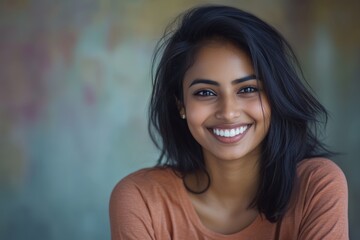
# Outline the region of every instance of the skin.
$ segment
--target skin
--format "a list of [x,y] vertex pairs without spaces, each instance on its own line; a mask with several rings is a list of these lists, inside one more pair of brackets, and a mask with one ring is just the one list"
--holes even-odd
[[[204,160],[211,179],[211,186],[205,193],[199,194],[188,193],[195,209],[204,225],[211,230],[225,234],[235,233],[245,228],[255,220],[258,214],[257,210],[249,207],[253,200],[257,191],[259,179],[259,164],[261,144],[268,131],[270,120],[270,107],[261,82],[254,75],[254,70],[249,56],[242,50],[229,42],[218,40],[208,40],[201,48],[195,57],[195,62],[185,74],[183,85],[184,101],[179,114],[185,114],[188,126],[193,136],[202,147],[204,155]],[[194,174],[186,179],[187,183],[193,190],[206,185],[207,178],[200,174]],[[237,128],[245,130],[242,134],[232,137],[221,137],[213,133],[213,129],[224,130]]]

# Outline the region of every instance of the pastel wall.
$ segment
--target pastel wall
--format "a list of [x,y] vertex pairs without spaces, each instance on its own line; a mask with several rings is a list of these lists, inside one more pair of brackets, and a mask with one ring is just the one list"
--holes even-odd
[[155,164],[158,153],[147,135],[147,105],[151,89],[150,68],[153,49],[167,23],[183,10],[200,3],[217,3],[236,6],[254,13],[275,26],[289,39],[303,64],[305,75],[319,98],[331,112],[326,141],[333,149],[345,153],[334,159],[343,169],[348,178],[350,193],[350,227],[351,239],[359,239],[360,208],[357,204],[360,200],[360,180],[357,176],[360,163],[357,151],[360,146],[360,93],[359,64],[360,60],[359,1],[306,1],[294,0],[252,1],[248,0],[234,1],[155,0],[151,1],[83,0],[70,1],[22,0],[5,0],[0,2],[0,239],[17,239],[109,239],[108,201],[111,190],[118,180],[134,170]]

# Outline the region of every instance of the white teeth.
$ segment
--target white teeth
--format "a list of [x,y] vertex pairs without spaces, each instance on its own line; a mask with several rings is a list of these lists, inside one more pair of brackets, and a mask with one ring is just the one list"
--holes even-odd
[[247,130],[248,126],[243,126],[241,127],[240,127],[232,129],[218,129],[214,128],[213,131],[214,134],[223,137],[233,137],[243,133],[243,132]]

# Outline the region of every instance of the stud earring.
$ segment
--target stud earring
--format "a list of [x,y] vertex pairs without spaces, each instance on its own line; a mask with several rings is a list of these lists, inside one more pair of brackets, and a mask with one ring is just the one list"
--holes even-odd
[[185,119],[186,117],[185,111],[184,107],[179,107],[179,112],[181,119]]

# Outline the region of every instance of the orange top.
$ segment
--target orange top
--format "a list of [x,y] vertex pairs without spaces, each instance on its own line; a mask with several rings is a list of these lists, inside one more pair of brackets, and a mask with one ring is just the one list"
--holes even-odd
[[339,240],[348,239],[348,218],[347,214],[348,196],[346,179],[339,167],[329,160],[321,158],[314,158],[300,162],[297,169],[298,180],[287,211],[281,223],[272,223],[260,214],[253,223],[238,233],[226,235],[212,231],[203,225],[191,202],[181,179],[170,168],[154,168],[140,170],[126,177],[117,184],[112,193],[110,201],[110,216],[112,240],[124,239],[129,240],[146,240],[155,239],[159,240],[172,239],[186,240],[193,239],[222,239],[226,240],[239,239],[259,239],[263,240],[274,239],[278,228],[279,238],[285,240],[294,239],[319,240],[330,239]]

